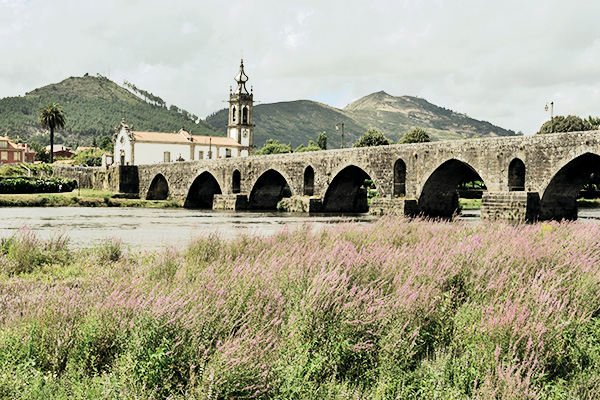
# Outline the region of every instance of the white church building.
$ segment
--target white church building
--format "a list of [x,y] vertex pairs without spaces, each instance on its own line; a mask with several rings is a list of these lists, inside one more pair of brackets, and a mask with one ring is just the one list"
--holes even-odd
[[204,160],[220,158],[245,157],[252,155],[253,151],[254,126],[252,122],[253,110],[253,93],[245,89],[248,78],[245,73],[242,59],[239,72],[235,79],[237,86],[235,92],[230,88],[229,113],[229,119],[227,127],[227,137],[193,135],[182,128],[177,132],[172,133],[132,131],[126,123],[124,118],[116,130],[114,137],[114,161],[116,165],[139,165],[166,162]]

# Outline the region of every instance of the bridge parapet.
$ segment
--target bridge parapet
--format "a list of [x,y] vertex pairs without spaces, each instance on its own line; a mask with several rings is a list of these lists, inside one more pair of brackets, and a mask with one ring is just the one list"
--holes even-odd
[[[242,207],[244,194],[249,208],[273,209],[282,198],[302,198],[288,201],[292,208],[316,209],[319,200],[324,211],[361,211],[366,203],[365,179],[372,179],[380,197],[371,207],[382,212],[389,211],[410,214],[417,210],[428,215],[452,215],[458,206],[456,192],[458,184],[466,180],[482,180],[487,188],[482,214],[499,217],[534,219],[536,195],[539,200],[539,218],[572,218],[578,191],[590,173],[600,173],[600,131],[590,131],[526,136],[396,145],[250,157],[154,164],[138,166],[138,191],[141,198],[172,198],[194,207]],[[119,187],[124,175],[110,169],[98,174],[96,181],[106,187]]]

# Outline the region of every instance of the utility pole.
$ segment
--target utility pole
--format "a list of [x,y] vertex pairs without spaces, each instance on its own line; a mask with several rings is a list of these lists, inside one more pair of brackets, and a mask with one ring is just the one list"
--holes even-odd
[[335,125],[336,129],[336,131],[339,130],[340,125],[341,127],[341,147],[343,150],[344,146],[344,123],[339,123]]
[[546,103],[545,107],[545,111],[548,111],[548,104],[550,104],[551,114],[551,133],[554,133],[553,116],[553,101],[549,103]]

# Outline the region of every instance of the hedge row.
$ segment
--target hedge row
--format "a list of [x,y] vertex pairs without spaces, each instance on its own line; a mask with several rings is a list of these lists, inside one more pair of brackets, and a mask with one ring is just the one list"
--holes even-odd
[[41,193],[72,192],[77,186],[76,181],[64,178],[35,178],[20,177],[16,178],[0,178],[0,194]]

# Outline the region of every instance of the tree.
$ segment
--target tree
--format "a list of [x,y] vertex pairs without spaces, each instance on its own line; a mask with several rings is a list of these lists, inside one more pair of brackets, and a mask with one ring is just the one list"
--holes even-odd
[[393,143],[388,139],[379,131],[375,129],[371,128],[364,134],[354,143],[353,147],[369,147],[376,146],[389,145]]
[[566,117],[562,116],[556,116],[552,119],[545,122],[537,133],[542,134],[557,132],[572,132],[583,131],[586,129],[583,120],[577,116],[570,115]]
[[327,150],[327,136],[325,131],[324,131],[320,133],[317,140],[317,146],[321,148],[323,150]]
[[291,153],[292,149],[291,144],[286,145],[278,142],[280,141],[273,139],[268,139],[263,147],[255,152],[254,154],[257,155],[282,154],[280,153]]
[[40,110],[40,120],[41,126],[45,129],[49,129],[50,133],[50,163],[53,163],[54,159],[53,155],[54,135],[54,130],[57,128],[65,128],[65,116],[61,106],[55,103],[48,103],[46,107]]
[[323,150],[321,147],[316,144],[315,143],[314,141],[310,140],[307,147],[306,147],[302,144],[301,144],[296,148],[295,152],[302,152],[319,151]]
[[106,135],[101,138],[100,143],[100,148],[105,151],[108,152],[112,153],[114,150],[114,144],[111,136]]
[[583,120],[584,124],[586,130],[598,130],[600,125],[600,117],[596,117],[588,116],[589,117]]
[[421,143],[430,142],[431,140],[429,136],[426,131],[418,127],[415,127],[405,134],[403,136],[398,143],[402,144],[413,143]]

